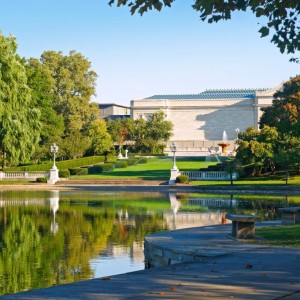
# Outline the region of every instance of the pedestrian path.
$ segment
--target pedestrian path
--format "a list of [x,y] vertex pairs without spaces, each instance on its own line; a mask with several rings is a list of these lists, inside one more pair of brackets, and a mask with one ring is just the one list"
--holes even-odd
[[[146,238],[148,242],[184,253],[189,252],[197,253],[203,258],[199,262],[187,262],[164,267],[160,267],[119,275],[89,280],[76,283],[4,296],[0,299],[107,299],[273,299],[300,300],[300,253],[299,249],[276,247],[270,247],[243,243],[233,240],[229,236],[231,229],[230,225],[213,226],[192,228],[154,234]],[[261,223],[257,226],[274,225],[278,223]]]

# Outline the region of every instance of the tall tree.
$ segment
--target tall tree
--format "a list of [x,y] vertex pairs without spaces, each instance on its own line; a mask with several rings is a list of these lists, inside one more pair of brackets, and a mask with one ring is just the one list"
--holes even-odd
[[281,138],[279,140],[276,146],[277,150],[275,153],[274,158],[275,163],[280,167],[284,169],[286,175],[285,179],[287,185],[288,184],[289,174],[289,169],[297,167],[299,171],[300,157],[300,139],[296,137],[291,136],[287,134],[283,134]]
[[239,146],[237,150],[236,158],[240,160],[243,165],[249,165],[252,170],[252,175],[260,175],[263,169],[274,169],[274,157],[275,149],[278,139],[278,133],[276,129],[268,126],[265,126],[261,131],[257,131],[252,127],[247,128],[245,132],[239,133],[239,138],[237,142]]
[[107,155],[113,148],[113,143],[111,137],[107,131],[107,129],[106,124],[104,120],[94,120],[89,127],[88,132],[89,136],[91,140],[91,149],[94,155],[103,155],[101,154]]
[[292,78],[283,85],[283,89],[274,94],[274,99],[272,105],[266,108],[263,108],[264,113],[263,114],[260,121],[260,127],[262,128],[266,125],[276,127],[280,133],[285,134],[290,134],[295,136],[300,137],[300,75]]
[[[246,11],[248,8],[257,18],[261,18],[265,24],[261,27],[259,31],[262,37],[268,36],[271,31],[273,34],[271,41],[273,43],[279,48],[281,52],[294,53],[300,50],[300,28],[299,24],[300,8],[300,4],[299,0],[287,0],[283,1],[273,0],[194,0],[193,9],[200,13],[200,19],[209,23],[213,23],[222,20],[230,20],[234,11]],[[109,3],[111,5],[117,2],[117,6],[127,5],[131,8],[131,12],[133,15],[136,11],[141,15],[149,10],[155,9],[159,11],[165,6],[171,7],[175,0],[116,0],[110,0]]]
[[165,119],[165,115],[163,111],[159,111],[150,115],[148,121],[139,120],[136,122],[135,145],[136,149],[146,152],[149,151],[152,153],[162,153],[164,148],[166,147],[166,143],[172,135],[173,126],[172,122]]
[[28,81],[28,85],[31,89],[32,96],[32,100],[36,107],[40,108],[41,114],[41,133],[39,146],[40,146],[36,154],[37,158],[41,158],[46,156],[49,152],[49,146],[54,142],[60,141],[63,136],[64,132],[64,121],[62,115],[58,115],[53,108],[53,104],[54,96],[51,91],[54,84],[54,80],[51,76],[50,72],[43,66],[39,60],[34,58],[30,58],[26,63],[25,67]]
[[124,119],[118,118],[114,120],[109,119],[105,122],[107,122],[107,129],[113,141],[117,143],[119,147],[119,149],[121,149],[125,141],[127,141],[131,140],[133,135],[134,129],[134,120],[132,119]]
[[64,56],[62,52],[47,51],[42,54],[41,59],[42,63],[50,73],[55,82],[52,87],[53,99],[53,107],[58,114],[63,116],[66,130],[64,134],[69,135],[73,132],[77,132],[86,129],[92,121],[96,119],[99,112],[98,106],[90,102],[93,95],[95,95],[95,84],[97,75],[91,68],[91,63],[80,53],[74,51],[70,51],[69,55]]
[[40,111],[36,108],[31,96],[31,91],[27,84],[27,80],[25,68],[23,62],[17,54],[17,45],[16,40],[13,36],[5,37],[0,32],[0,148],[3,155],[3,161],[2,165],[4,166],[6,161],[10,164],[14,165],[29,160],[34,152],[38,143],[40,135]]

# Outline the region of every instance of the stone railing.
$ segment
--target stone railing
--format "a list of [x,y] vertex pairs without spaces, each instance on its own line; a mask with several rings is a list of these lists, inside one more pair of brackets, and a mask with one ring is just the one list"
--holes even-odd
[[[180,171],[181,175],[186,175],[192,180],[230,180],[230,174],[224,171]],[[232,177],[234,181],[235,180],[238,178],[238,173],[233,173]]]
[[0,172],[0,180],[20,180],[37,181],[35,180],[39,177],[44,177],[49,178],[49,171],[15,171],[11,172]]

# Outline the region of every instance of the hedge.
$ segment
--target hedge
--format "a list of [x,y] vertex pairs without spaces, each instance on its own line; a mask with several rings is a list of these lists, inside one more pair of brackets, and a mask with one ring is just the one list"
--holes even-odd
[[130,166],[135,165],[137,162],[139,158],[129,158],[127,161],[127,165]]
[[70,173],[70,175],[88,175],[88,169],[86,168],[71,168],[73,169],[69,169]]
[[[75,168],[92,165],[99,163],[103,163],[105,158],[104,156],[93,156],[89,157],[86,157],[72,160],[68,160],[56,162],[56,164],[57,168],[62,170]],[[52,168],[53,164],[52,162],[47,164],[29,165],[17,167],[15,167],[6,168],[2,171],[47,171]]]
[[116,166],[112,163],[105,163],[107,164],[95,165],[93,166],[88,168],[88,174],[97,174],[108,171],[112,171],[115,167]]
[[184,183],[188,182],[189,178],[189,176],[185,175],[181,175],[177,177],[176,178],[175,182],[178,183]]
[[128,165],[127,161],[123,160],[121,161],[117,161],[115,164],[115,168],[127,168],[128,166]]
[[69,178],[70,176],[70,172],[67,168],[66,170],[59,170],[59,178]]
[[43,183],[47,183],[48,179],[44,177],[38,177],[37,179],[36,177],[36,182]]
[[147,163],[147,158],[145,157],[140,158],[137,162],[139,164],[143,164]]

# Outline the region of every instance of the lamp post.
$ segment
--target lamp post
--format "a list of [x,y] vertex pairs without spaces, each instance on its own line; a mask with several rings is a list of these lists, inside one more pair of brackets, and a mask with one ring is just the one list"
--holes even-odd
[[171,169],[175,170],[179,170],[178,169],[176,165],[176,152],[177,148],[175,143],[173,141],[170,147],[170,149],[173,153],[173,168]]
[[59,147],[54,143],[50,146],[50,150],[52,154],[53,152],[53,165],[52,169],[57,169],[56,165],[55,164],[56,153],[58,153]]

